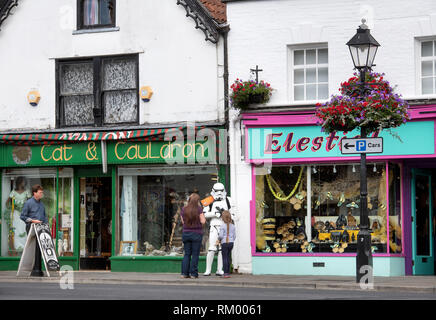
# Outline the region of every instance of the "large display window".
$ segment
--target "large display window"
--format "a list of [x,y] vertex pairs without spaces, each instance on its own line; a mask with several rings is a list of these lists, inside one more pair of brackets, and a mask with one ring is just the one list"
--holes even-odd
[[[269,253],[325,253],[338,254],[355,253],[360,220],[360,164],[320,164],[285,166],[274,165],[270,168],[255,168],[256,180],[256,252]],[[400,171],[397,165],[389,165],[390,174],[387,182],[386,163],[372,163],[367,166],[368,200],[367,204],[372,236],[372,252],[376,254],[397,253],[401,252],[401,200],[399,188],[401,180],[396,179]],[[389,216],[389,225],[387,224],[389,208],[391,208]],[[392,247],[388,251],[388,244]]]
[[41,201],[44,204],[48,220],[51,227],[55,226],[56,206],[56,169],[8,169],[3,171],[2,180],[2,194],[1,255],[5,257],[10,256],[20,256],[24,248],[27,237],[25,224],[20,218],[21,213],[25,202],[32,196],[31,187],[36,184],[40,184],[44,190],[44,196]]
[[[117,232],[117,255],[124,256],[183,256],[182,231],[182,226],[179,214],[181,209],[187,202],[189,195],[194,192],[198,193],[202,199],[209,195],[212,185],[217,181],[218,171],[216,166],[174,167],[161,167],[133,168],[123,167],[118,168],[118,186],[119,206],[118,210],[119,228]],[[207,226],[205,226],[201,251],[203,255],[207,252],[208,235]]]

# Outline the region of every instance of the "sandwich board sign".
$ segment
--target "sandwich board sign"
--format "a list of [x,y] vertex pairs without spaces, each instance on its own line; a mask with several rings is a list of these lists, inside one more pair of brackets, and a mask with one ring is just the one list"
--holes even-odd
[[17,276],[28,276],[33,269],[35,257],[35,250],[38,250],[37,243],[38,242],[41,253],[41,258],[44,262],[44,265],[48,276],[57,276],[60,267],[54,246],[52,238],[50,234],[50,229],[48,224],[35,224],[33,223],[30,228],[18,268]]
[[374,138],[363,138],[341,139],[341,154],[345,154],[379,153],[383,153],[383,138],[379,137]]

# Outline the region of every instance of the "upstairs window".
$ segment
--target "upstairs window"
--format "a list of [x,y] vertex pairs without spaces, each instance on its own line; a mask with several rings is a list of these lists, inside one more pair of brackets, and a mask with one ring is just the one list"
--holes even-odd
[[328,48],[296,48],[291,51],[291,57],[292,65],[291,70],[292,88],[291,88],[294,101],[314,100],[327,99],[328,97]]
[[137,124],[139,120],[138,55],[128,55],[126,56],[94,57],[89,59],[57,61],[57,98],[57,123],[58,127],[87,126],[99,126],[121,124]]
[[115,27],[115,8],[116,0],[78,0],[78,29],[104,28],[107,27]]
[[423,95],[432,94],[436,94],[436,40],[431,41],[421,41],[420,68],[421,72],[420,76],[421,88],[421,92]]

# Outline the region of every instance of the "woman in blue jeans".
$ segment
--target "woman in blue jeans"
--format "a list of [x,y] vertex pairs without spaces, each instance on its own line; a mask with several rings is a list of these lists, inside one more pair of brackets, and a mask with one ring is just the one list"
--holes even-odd
[[200,196],[194,192],[188,199],[188,204],[181,211],[181,218],[183,225],[183,230],[182,239],[184,246],[184,257],[182,263],[182,278],[198,278],[198,265],[199,257],[203,234],[203,226],[206,222],[200,202]]

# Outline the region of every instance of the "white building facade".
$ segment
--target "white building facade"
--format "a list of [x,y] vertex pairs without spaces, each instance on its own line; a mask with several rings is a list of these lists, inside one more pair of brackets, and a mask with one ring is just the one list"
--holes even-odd
[[[243,112],[232,110],[230,121],[232,194],[243,217],[239,223],[240,242],[239,253],[240,270],[256,274],[333,275],[356,275],[356,237],[359,221],[358,197],[359,193],[359,157],[343,157],[338,146],[343,133],[328,137],[321,132],[314,117],[315,104],[325,102],[333,94],[337,94],[341,83],[353,76],[353,65],[347,44],[364,18],[375,39],[381,44],[376,55],[373,71],[383,73],[397,92],[410,102],[412,118],[399,133],[402,139],[428,124],[430,129],[420,133],[429,143],[423,152],[412,150],[416,140],[404,139],[403,144],[393,141],[390,153],[368,156],[369,215],[372,229],[373,272],[381,276],[423,274],[434,274],[434,238],[431,207],[419,208],[412,195],[423,198],[426,191],[417,191],[419,179],[432,179],[435,164],[433,108],[436,100],[435,74],[436,3],[425,0],[415,2],[401,1],[263,1],[225,0],[229,27],[229,74],[230,84],[237,79],[254,80],[256,75],[249,69],[260,68],[259,79],[270,83],[274,89],[270,101],[264,105],[253,105]],[[338,225],[341,216],[346,218],[344,225]],[[390,144],[392,137],[385,137],[385,145]],[[423,210],[422,216],[415,216],[419,210]],[[422,271],[421,264],[426,265],[427,271]],[[411,152],[402,153],[403,148]]]
[[[19,218],[21,208],[13,191],[22,194],[35,184],[41,184],[45,191],[45,204],[61,264],[68,264],[77,269],[107,269],[122,271],[180,272],[182,245],[179,210],[191,192],[199,192],[201,197],[207,197],[215,181],[226,182],[226,164],[213,161],[198,163],[198,157],[205,156],[204,140],[198,140],[200,130],[206,129],[215,133],[225,129],[226,113],[225,91],[224,40],[227,29],[224,6],[220,2],[189,0],[172,1],[66,0],[35,1],[1,0],[0,5],[0,68],[2,76],[0,82],[0,131],[2,135],[2,209],[1,250],[0,261],[3,269],[17,269],[25,238],[24,225]],[[168,132],[182,139],[173,146],[165,137]],[[202,249],[206,252],[207,236],[206,232]],[[209,150],[209,158],[217,157]],[[200,272],[203,261],[200,257]]]

